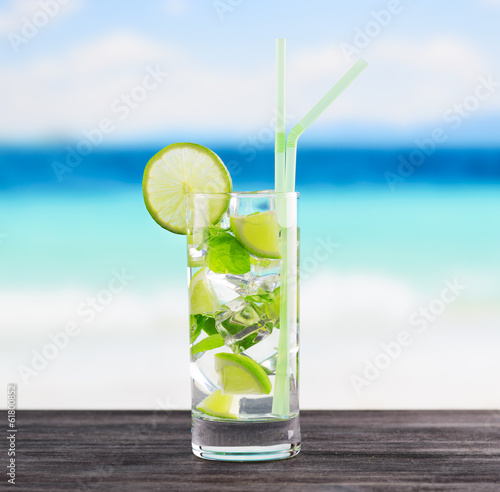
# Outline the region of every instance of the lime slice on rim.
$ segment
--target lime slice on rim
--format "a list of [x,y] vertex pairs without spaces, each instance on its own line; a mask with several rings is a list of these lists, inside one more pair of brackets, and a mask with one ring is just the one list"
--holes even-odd
[[199,314],[213,313],[221,307],[211,285],[207,277],[207,269],[203,268],[194,274],[191,280],[189,288],[190,314],[194,315]]
[[255,214],[230,218],[230,223],[232,231],[237,239],[249,252],[261,257],[278,259],[281,258],[279,240],[279,228],[277,218],[275,211],[268,211]]
[[237,397],[222,394],[221,390],[217,390],[205,398],[196,408],[207,415],[221,418],[236,419],[238,418],[239,403]]
[[267,374],[259,364],[249,357],[244,355],[239,354],[219,353],[214,356],[215,362],[215,368],[219,375],[219,382],[222,387],[222,395],[256,395],[269,394],[272,388],[272,384]]
[[[153,219],[165,229],[178,234],[187,234],[186,213],[186,207],[185,202],[187,193],[229,193],[232,189],[232,182],[228,171],[219,157],[212,151],[200,145],[189,143],[176,143],[166,147],[152,157],[146,166],[143,178],[143,193],[146,206]],[[215,200],[211,200],[207,218],[210,224],[216,224],[226,209],[230,196]]]

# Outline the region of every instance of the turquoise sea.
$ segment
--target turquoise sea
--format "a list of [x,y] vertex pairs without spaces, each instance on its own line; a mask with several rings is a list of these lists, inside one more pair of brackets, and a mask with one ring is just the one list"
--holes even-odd
[[[499,247],[500,243],[500,186],[490,185],[437,187],[430,185],[419,185],[399,193],[393,193],[384,188],[351,189],[307,185],[302,187],[299,203],[299,216],[301,232],[301,255],[303,260],[313,254],[319,240],[335,242],[334,252],[321,262],[321,270],[345,272],[358,270],[377,272],[407,281],[423,289],[441,278],[459,271],[500,273]],[[141,187],[135,185],[127,185],[113,192],[84,193],[80,190],[71,194],[5,192],[0,199],[1,229],[2,237],[0,274],[4,285],[11,288],[73,286],[96,287],[105,272],[111,268],[124,265],[141,278],[138,288],[147,291],[163,284],[175,284],[184,280],[185,246],[183,237],[167,233],[151,220],[144,206]],[[304,268],[313,268],[313,262],[308,261]]]

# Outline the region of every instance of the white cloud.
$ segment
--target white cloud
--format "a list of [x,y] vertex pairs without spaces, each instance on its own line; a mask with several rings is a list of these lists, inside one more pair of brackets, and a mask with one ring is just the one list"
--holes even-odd
[[163,59],[171,57],[175,52],[167,46],[161,46],[146,39],[123,31],[118,31],[87,44],[78,46],[67,55],[72,65],[71,70],[77,70],[79,69],[85,72],[97,74],[110,67],[128,70],[137,66]]
[[[4,11],[0,13],[0,34],[4,34],[15,33],[19,35],[26,21],[33,22],[33,18],[40,13],[42,16],[46,14],[51,23],[70,13],[74,12],[82,6],[82,0],[72,0],[67,3],[57,0],[42,2],[39,0],[28,0],[18,1],[10,1],[8,8],[4,7]],[[45,8],[42,8],[42,4],[47,4]]]
[[483,71],[485,66],[485,61],[483,56],[462,40],[444,37],[434,39],[425,43],[410,43],[397,38],[375,45],[373,52],[376,60],[400,64],[406,64],[418,70],[438,72],[444,70],[453,72],[463,77]]
[[3,138],[16,136],[40,139],[44,139],[58,136],[64,138],[78,137],[82,129],[95,127],[101,118],[108,116],[113,101],[140,83],[148,66],[160,65],[164,67],[171,64],[176,55],[168,46],[162,46],[135,35],[123,32],[116,32],[105,37],[69,50],[63,55],[56,57],[45,57],[28,64],[0,69],[0,96],[9,118],[1,122],[0,130]]
[[[406,40],[394,38],[375,43],[366,55],[370,65],[370,75],[363,78],[362,83],[364,87],[372,86],[372,90],[361,90],[360,95],[364,107],[368,108],[367,117],[397,124],[403,123],[410,124],[431,122],[441,119],[443,111],[472,93],[480,76],[488,76],[492,72],[492,67],[482,54],[473,47],[458,39],[448,38],[436,38],[423,43],[410,42]],[[483,110],[492,106],[494,99],[482,103]]]
[[[190,52],[180,47],[156,42],[132,32],[119,31],[69,49],[63,55],[47,57],[27,64],[0,67],[0,102],[7,117],[0,121],[1,140],[64,138],[81,138],[81,130],[96,127],[102,117],[115,117],[110,108],[113,101],[139,84],[144,76],[146,68],[159,66],[171,75],[135,109],[126,120],[116,122],[117,131],[108,137],[109,141],[139,139],[164,131],[172,131],[189,128],[193,132],[215,132],[251,135],[270,123],[274,107],[274,66],[259,64],[258,57],[243,68],[216,69],[198,53]],[[489,76],[492,66],[477,50],[460,40],[444,38],[418,43],[394,38],[389,40],[375,41],[365,55],[370,64],[366,71],[356,81],[315,124],[317,128],[336,122],[351,121],[393,124],[416,124],[435,121],[441,118],[443,110],[471,93],[480,75]],[[289,113],[296,115],[296,121],[308,111],[349,67],[337,45],[320,49],[313,47],[294,54],[289,52],[287,97]],[[493,97],[482,103],[483,110],[498,110],[498,98]]]
[[22,2],[16,1],[11,1],[9,7],[4,8],[3,12],[0,12],[0,33],[5,34],[16,30],[21,27],[22,18],[25,16],[31,16],[40,8],[36,0],[27,0]]

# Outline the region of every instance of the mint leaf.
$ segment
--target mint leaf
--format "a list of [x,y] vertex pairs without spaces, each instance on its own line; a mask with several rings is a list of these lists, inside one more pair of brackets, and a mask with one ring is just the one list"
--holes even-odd
[[213,316],[205,315],[198,314],[196,315],[190,315],[190,342],[191,344],[197,339],[200,334],[202,330],[208,335],[214,335],[218,333],[218,332],[215,326],[215,320]]
[[210,350],[224,346],[224,341],[223,337],[219,334],[214,334],[216,335],[211,335],[197,343],[191,348],[191,352],[193,355],[199,353],[206,352],[204,351]]
[[205,321],[202,327],[203,331],[208,335],[214,335],[218,333],[218,332],[215,326],[215,319],[212,317],[206,317]]
[[190,342],[191,344],[197,339],[201,332],[203,325],[205,321],[205,317],[201,315],[190,315]]
[[209,228],[209,235],[210,237],[214,237],[218,235],[222,235],[227,234],[227,230],[225,229],[224,229],[218,225],[210,225]]
[[210,236],[208,245],[207,264],[209,269],[216,273],[225,274],[243,274],[250,271],[250,255],[232,235],[226,232],[218,231]]

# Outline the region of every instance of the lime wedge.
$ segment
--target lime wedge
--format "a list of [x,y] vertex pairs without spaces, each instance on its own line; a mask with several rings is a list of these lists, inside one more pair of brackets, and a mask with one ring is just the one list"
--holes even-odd
[[217,390],[205,398],[196,408],[200,411],[208,415],[221,418],[236,419],[238,418],[239,403],[237,397],[222,394],[221,390]]
[[230,218],[231,229],[237,239],[249,252],[261,257],[270,258],[281,258],[279,240],[279,228],[276,213],[273,211],[268,211],[255,214]]
[[268,376],[262,367],[250,357],[239,354],[219,353],[214,356],[215,362],[215,368],[219,375],[219,382],[222,387],[222,394],[239,395],[256,395],[269,394],[272,388],[272,384]]
[[207,269],[203,268],[194,274],[191,280],[189,289],[190,311],[190,315],[213,313],[221,307],[211,285],[207,277]]
[[[153,219],[165,229],[178,234],[187,234],[186,211],[186,193],[229,193],[232,189],[232,183],[229,173],[220,158],[212,151],[200,145],[189,143],[176,143],[166,147],[151,158],[145,168],[143,179],[143,193],[146,206]],[[221,200],[211,200],[207,218],[210,224],[217,223],[227,207],[229,197],[222,197]]]

